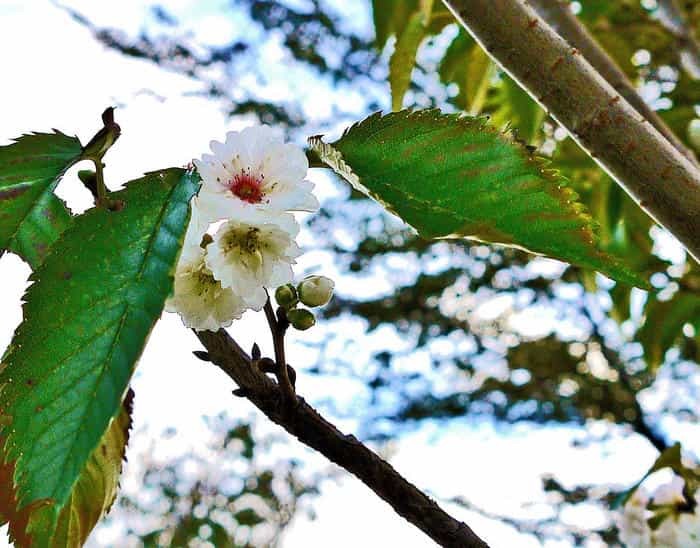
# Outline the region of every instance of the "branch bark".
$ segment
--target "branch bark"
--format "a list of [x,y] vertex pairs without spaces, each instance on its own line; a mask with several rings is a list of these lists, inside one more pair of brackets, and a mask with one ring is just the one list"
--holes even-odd
[[665,137],[634,109],[593,67],[576,48],[571,46],[524,0],[442,0],[459,21],[503,69],[507,72],[565,128],[583,149],[625,189],[646,212],[678,238],[696,260],[700,259],[700,170],[667,141]]
[[[556,32],[578,50],[585,58],[607,81],[624,98],[666,138],[673,146],[697,165],[695,154],[682,143],[661,118],[641,97],[625,74],[611,57],[596,41],[571,10],[568,3],[563,0],[530,0],[530,3],[535,9],[552,27]],[[664,0],[669,3],[674,0]]]
[[316,450],[360,479],[400,515],[420,529],[441,546],[487,548],[487,544],[464,523],[453,518],[445,512],[431,499],[401,476],[392,466],[379,457],[352,435],[345,435],[325,419],[298,395],[293,405],[289,404],[278,384],[261,372],[244,350],[223,329],[216,332],[203,331],[195,333],[206,349],[208,356],[198,356],[213,362],[241,387],[236,393],[245,396],[274,422],[282,427],[306,445]]

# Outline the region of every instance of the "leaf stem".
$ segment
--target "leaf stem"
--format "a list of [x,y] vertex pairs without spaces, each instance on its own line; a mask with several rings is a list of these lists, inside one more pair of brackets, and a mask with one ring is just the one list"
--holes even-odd
[[96,191],[96,204],[98,207],[109,208],[109,200],[107,196],[107,189],[104,182],[104,165],[100,158],[93,159],[95,167]]

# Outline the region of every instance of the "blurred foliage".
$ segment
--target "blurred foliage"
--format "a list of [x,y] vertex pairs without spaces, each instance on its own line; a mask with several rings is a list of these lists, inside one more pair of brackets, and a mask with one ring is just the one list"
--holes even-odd
[[[316,351],[316,362],[301,372],[300,385],[303,392],[303,375],[339,375],[362,382],[361,405],[343,409],[329,401],[327,407],[360,421],[364,438],[391,439],[426,420],[490,420],[502,426],[525,422],[535,428],[552,424],[580,425],[588,443],[603,443],[614,435],[642,437],[661,452],[675,443],[664,424],[694,425],[699,421],[697,375],[700,284],[699,269],[577,145],[513,81],[486,58],[478,45],[457,26],[439,1],[434,3],[416,58],[404,104],[437,105],[444,109],[488,116],[499,127],[513,127],[523,141],[548,158],[571,182],[595,218],[603,246],[648,273],[655,290],[645,293],[581,270],[511,249],[457,241],[430,242],[417,237],[379,207],[351,191],[330,200],[308,223],[319,262],[330,258],[338,269],[337,292],[321,324],[322,340],[306,343]],[[335,3],[235,0],[229,9],[247,12],[251,27],[279,36],[290,59],[312,71],[317,82],[332,81],[337,90],[349,85],[364,96],[363,115],[389,103],[389,60],[399,36],[423,1],[368,0],[377,33],[357,34],[339,17]],[[579,18],[619,64],[646,99],[688,145],[687,129],[700,103],[700,85],[682,67],[677,40],[638,0],[581,0]],[[235,84],[237,75],[250,71],[265,74],[253,61],[261,45],[237,38],[226,47],[190,47],[178,21],[168,18],[159,35],[130,36],[83,21],[102,43],[127,55],[143,58],[206,83],[204,92],[226,103],[230,114],[255,113],[261,121],[295,127],[307,135],[345,123],[345,113],[336,109],[332,118],[305,125],[299,96],[272,100]],[[498,516],[525,533],[581,545],[596,539],[610,546],[618,542],[613,522],[595,531],[561,522],[560,513],[576,505],[607,507],[625,486],[589,485],[569,486],[549,476],[542,481],[552,515],[541,522],[525,522]],[[216,483],[193,483],[185,490],[169,490],[168,508],[157,513],[162,523],[146,534],[171,538],[183,527],[194,531],[196,500],[217,501],[208,494]],[[166,489],[176,474],[171,470],[148,475],[153,489]],[[682,2],[694,29],[700,29],[700,1]],[[235,504],[245,492],[222,493],[224,505]],[[593,426],[603,426],[607,433],[600,438],[586,432]],[[154,509],[129,502],[134,512],[154,513]],[[217,507],[210,501],[197,526]],[[274,518],[275,528],[287,522]]]
[[[105,523],[99,526],[107,535],[112,527],[116,528],[120,546],[214,546],[218,548],[239,547],[269,547],[278,545],[281,533],[292,518],[304,505],[303,498],[316,494],[315,480],[302,479],[297,470],[299,463],[287,460],[266,465],[262,461],[275,439],[255,437],[250,423],[232,420],[224,414],[206,421],[211,440],[206,446],[173,459],[170,454],[164,463],[154,456],[155,445],[131,460],[132,466],[118,501]],[[177,436],[177,431],[164,432],[160,442],[165,445]]]

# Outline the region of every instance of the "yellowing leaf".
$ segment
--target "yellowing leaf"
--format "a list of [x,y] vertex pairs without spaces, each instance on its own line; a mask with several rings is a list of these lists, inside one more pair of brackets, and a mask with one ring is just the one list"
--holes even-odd
[[412,72],[414,67],[418,48],[426,34],[426,21],[425,14],[421,11],[416,11],[410,18],[404,30],[400,33],[396,43],[396,47],[389,64],[389,78],[391,89],[393,110],[399,110],[402,105],[404,96],[410,85]]
[[[111,424],[98,445],[89,457],[81,474],[73,488],[67,503],[60,512],[57,522],[56,531],[52,538],[43,540],[48,546],[59,548],[77,548],[84,544],[95,525],[107,512],[116,498],[121,470],[131,425],[131,404],[134,392],[129,391],[118,416]],[[18,511],[13,480],[15,467],[13,462],[0,465],[0,525],[9,522],[10,539],[17,548],[28,548],[40,545],[27,531],[27,525],[31,520],[33,511],[42,506],[41,502],[26,506]]]

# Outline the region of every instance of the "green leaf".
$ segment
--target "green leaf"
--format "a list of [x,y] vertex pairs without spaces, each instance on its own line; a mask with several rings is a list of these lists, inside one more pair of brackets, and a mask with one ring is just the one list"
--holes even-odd
[[479,114],[484,106],[495,70],[495,66],[481,46],[476,43],[466,31],[460,29],[460,31],[448,48],[441,62],[438,70],[443,83],[456,83],[459,87],[459,94],[451,100],[459,107],[473,115]]
[[502,105],[493,113],[492,122],[498,126],[507,125],[516,128],[518,137],[529,144],[537,144],[540,140],[540,135],[545,115],[544,110],[513,80],[508,76],[504,74],[496,101]]
[[246,508],[236,513],[234,516],[239,525],[244,526],[254,527],[254,526],[264,522],[264,518],[260,517],[254,509],[250,508]]
[[405,27],[412,14],[419,9],[419,5],[418,0],[372,0],[373,17],[375,30],[375,40],[378,48],[382,50],[390,36],[401,33]]
[[25,294],[24,317],[2,362],[0,377],[0,414],[11,418],[11,424],[0,425],[0,435],[7,437],[2,462],[15,462],[14,480],[19,508],[32,504],[42,504],[32,516],[28,531],[39,547],[51,536],[60,510],[68,503],[73,486],[112,419],[118,412],[136,361],[172,287],[173,272],[188,220],[190,199],[198,187],[198,177],[181,169],[171,169],[150,174],[129,184],[126,189],[110,197],[124,206],[118,211],[95,208],[78,217],[55,245],[52,252],[32,276],[33,283]]
[[80,159],[82,150],[79,140],[59,132],[48,134],[31,134],[20,137],[11,145],[0,147],[0,251],[8,249],[18,254],[34,267],[39,265],[51,246],[71,222],[71,216],[62,201],[52,194],[61,177],[69,167]]
[[416,11],[409,19],[407,25],[399,35],[394,52],[389,62],[389,78],[391,90],[393,111],[401,109],[404,96],[410,85],[412,72],[414,67],[418,48],[426,34],[426,16],[422,11]]
[[[113,420],[97,446],[89,457],[79,477],[72,490],[68,501],[59,514],[55,533],[49,542],[50,546],[61,548],[82,546],[98,521],[106,514],[116,498],[123,461],[130,430],[133,392],[129,390],[117,418]],[[27,534],[26,527],[35,509],[42,507],[42,503],[30,504],[18,512],[13,483],[14,463],[0,464],[0,524],[10,522],[10,539],[16,548],[30,547],[36,545],[33,539]]]
[[311,137],[310,145],[320,158],[359,190],[372,197],[428,238],[464,237],[523,248],[533,252],[598,270],[622,282],[646,286],[644,279],[598,249],[593,222],[564,180],[551,170],[545,169],[543,160],[533,156],[509,135],[493,129],[483,119],[443,114],[436,110],[414,112],[404,111],[387,115],[376,114],[348,129],[338,141],[328,145],[318,137]]
[[700,327],[700,296],[679,290],[670,300],[660,301],[650,296],[645,307],[645,322],[638,334],[638,340],[642,344],[647,365],[652,369],[656,369],[663,363],[666,352],[682,336],[682,328],[686,323],[690,323],[696,327]]

